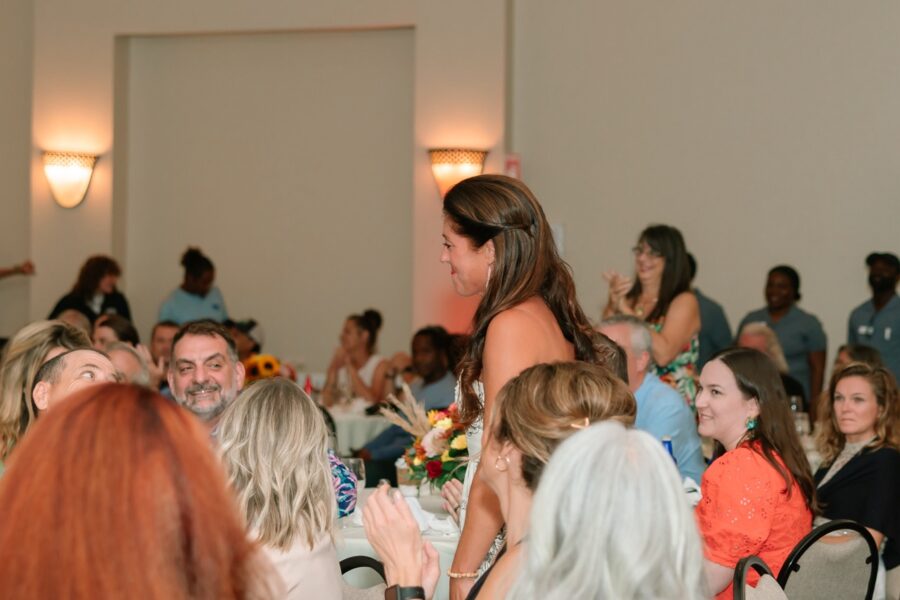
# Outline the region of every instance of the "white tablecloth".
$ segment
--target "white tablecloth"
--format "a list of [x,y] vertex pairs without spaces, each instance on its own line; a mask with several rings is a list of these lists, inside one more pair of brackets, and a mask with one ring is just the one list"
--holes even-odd
[[[336,534],[336,546],[339,559],[360,555],[370,556],[380,560],[366,538],[363,528],[352,524],[350,516],[340,520]],[[429,540],[438,552],[440,557],[441,576],[434,596],[435,600],[446,600],[449,596],[449,582],[446,573],[452,562],[459,539],[458,534],[446,535],[427,530],[423,535],[424,539]],[[380,578],[370,569],[359,568],[345,575],[345,581],[356,587],[365,588],[380,583]],[[440,515],[447,515],[440,507],[441,501],[440,496],[432,495],[418,498],[422,507],[426,511]],[[366,498],[374,489],[368,488],[362,495],[363,507]]]
[[390,426],[390,422],[380,416],[371,416],[342,413],[338,411],[330,411],[336,426],[337,447],[336,451],[338,455],[345,456],[350,455],[352,449],[357,449],[361,448],[379,434]]

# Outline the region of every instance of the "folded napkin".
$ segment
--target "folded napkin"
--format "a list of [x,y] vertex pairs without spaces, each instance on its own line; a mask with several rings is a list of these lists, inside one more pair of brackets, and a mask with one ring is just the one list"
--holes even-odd
[[[452,534],[458,532],[458,528],[452,519],[440,517],[432,513],[423,510],[417,498],[413,497],[403,496],[421,532],[431,531],[444,534]],[[362,514],[365,508],[363,507],[355,510],[351,518],[351,523],[356,526],[363,527]]]

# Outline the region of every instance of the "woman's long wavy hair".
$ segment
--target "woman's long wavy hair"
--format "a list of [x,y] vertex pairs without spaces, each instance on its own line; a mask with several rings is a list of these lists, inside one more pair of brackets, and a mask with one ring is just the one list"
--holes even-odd
[[676,467],[657,440],[645,432],[627,428],[616,422],[603,422],[574,434],[553,453],[533,502],[527,546],[517,580],[507,597],[524,600],[675,598],[682,600],[707,600],[708,596],[703,569],[703,546]]
[[10,459],[0,487],[0,513],[5,521],[0,531],[0,587],[5,598],[75,598],[186,599],[230,600],[277,597],[277,578],[248,537],[204,428],[191,414],[148,388],[122,384],[105,384],[82,389],[41,418]]
[[876,439],[867,447],[875,449],[883,447],[889,447],[900,450],[900,401],[897,384],[893,375],[884,366],[874,366],[860,362],[852,362],[833,374],[828,388],[828,400],[819,419],[821,427],[818,440],[823,459],[823,464],[830,464],[845,446],[846,439],[839,429],[834,412],[834,400],[837,386],[840,381],[849,377],[860,377],[868,382],[877,401],[879,411],[875,426]]
[[[759,407],[759,414],[756,418],[756,428],[747,431],[741,443],[748,441],[759,441],[763,458],[783,477],[788,495],[792,494],[793,480],[797,483],[810,510],[816,514],[815,486],[810,466],[797,434],[793,417],[780,375],[773,361],[763,353],[751,348],[728,348],[714,355],[711,360],[718,360],[725,364],[734,375],[738,388],[746,399],[755,399]],[[717,456],[723,449],[717,441]],[[777,460],[776,456],[781,458],[784,466]]]
[[527,186],[519,180],[501,175],[481,175],[464,180],[453,187],[445,197],[442,210],[456,233],[469,239],[474,249],[479,249],[490,240],[494,242],[495,260],[487,287],[474,315],[470,341],[460,364],[460,378],[462,397],[461,418],[470,423],[480,415],[483,408],[472,386],[482,373],[482,357],[488,326],[496,315],[539,295],[553,313],[565,338],[574,345],[576,358],[590,362],[600,362],[612,351],[598,337],[578,302],[570,268],[558,255],[549,224],[539,203]]
[[113,258],[103,255],[96,255],[88,258],[81,268],[77,279],[71,291],[72,294],[81,298],[89,300],[97,293],[100,281],[107,275],[113,275],[117,276],[121,275],[121,270],[118,264]]
[[[682,234],[677,228],[666,225],[651,225],[642,231],[638,240],[638,245],[645,243],[654,251],[665,259],[665,264],[657,300],[653,310],[646,316],[645,320],[652,323],[657,322],[665,316],[671,303],[679,294],[690,290],[690,265],[685,243]],[[634,284],[625,297],[633,306],[642,293],[642,285],[639,279],[635,278]]]
[[298,538],[302,538],[311,549],[322,535],[332,535],[332,528],[336,515],[336,503],[327,453],[327,429],[321,413],[313,401],[295,383],[283,378],[258,380],[247,388],[224,412],[219,427],[222,457],[241,510],[250,528],[262,543],[283,550],[289,549]]
[[491,444],[509,442],[522,453],[522,476],[530,490],[537,489],[543,469],[556,447],[565,439],[591,423],[612,419],[628,426],[634,425],[637,410],[636,401],[627,384],[606,366],[581,362],[559,362],[532,366],[509,381],[501,389],[492,410],[493,434]]
[[69,350],[91,347],[90,340],[83,331],[60,321],[35,321],[21,329],[6,346],[0,366],[0,460],[4,460],[27,429],[35,421],[37,412],[31,399],[31,391],[35,375],[53,349]]

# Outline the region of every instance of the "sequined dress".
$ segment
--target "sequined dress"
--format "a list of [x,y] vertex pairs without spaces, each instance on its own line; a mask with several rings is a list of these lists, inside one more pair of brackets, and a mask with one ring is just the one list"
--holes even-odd
[[[461,531],[465,523],[468,497],[480,462],[481,449],[483,430],[483,419],[481,415],[466,429],[466,437],[469,459],[464,480],[459,512],[459,523]],[[495,539],[478,571],[479,575],[488,570],[497,558],[505,542],[505,526]],[[484,403],[484,388],[482,382],[477,381],[472,385],[482,407]],[[456,386],[454,403],[460,408],[462,400],[459,381]]]
[[[468,497],[480,460],[482,436],[483,432],[483,419],[480,415],[466,430],[466,438],[469,460],[465,475],[459,514],[460,518],[460,528],[464,527]],[[483,384],[477,380],[473,385],[477,396],[483,407],[484,401],[484,391]],[[460,409],[462,401],[459,382],[456,384],[454,402]]]

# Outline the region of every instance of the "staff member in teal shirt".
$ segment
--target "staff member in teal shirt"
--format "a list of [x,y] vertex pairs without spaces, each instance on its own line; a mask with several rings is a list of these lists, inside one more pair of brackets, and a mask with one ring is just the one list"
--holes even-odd
[[181,264],[184,268],[184,277],[181,286],[173,291],[162,304],[159,311],[158,322],[171,321],[180,325],[194,320],[209,319],[220,323],[226,320],[228,316],[223,297],[218,288],[213,286],[215,271],[212,261],[197,248],[189,247],[182,256]]
[[827,343],[826,335],[818,318],[796,306],[796,302],[800,300],[800,277],[795,269],[786,265],[779,265],[769,271],[765,289],[766,307],[749,313],[743,319],[737,329],[739,333],[747,323],[764,322],[775,332],[782,347],[788,364],[789,374],[803,385],[807,398],[818,398],[822,391]]
[[848,344],[865,344],[878,350],[886,366],[896,378],[900,379],[900,298],[895,291],[900,277],[900,259],[892,253],[871,253],[866,260],[869,270],[868,282],[872,292],[872,298],[854,309],[850,315],[848,325]]

